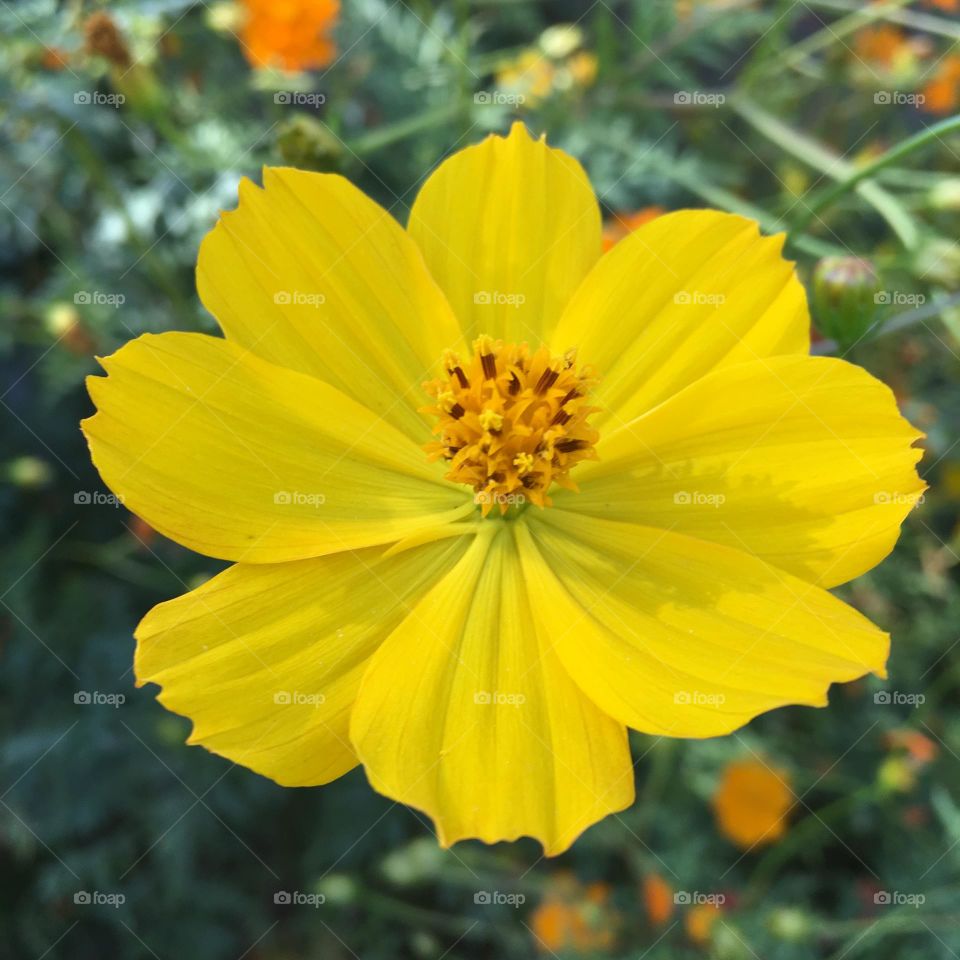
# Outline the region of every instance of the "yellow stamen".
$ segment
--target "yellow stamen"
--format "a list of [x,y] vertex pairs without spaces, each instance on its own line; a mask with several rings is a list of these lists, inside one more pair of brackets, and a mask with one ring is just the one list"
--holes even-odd
[[472,486],[485,516],[495,504],[505,514],[510,505],[530,501],[543,508],[551,503],[548,492],[553,483],[577,489],[567,474],[580,460],[597,458],[594,449],[598,435],[586,421],[595,408],[588,405],[587,396],[595,378],[588,369],[577,370],[575,350],[556,357],[544,345],[532,352],[526,344],[508,344],[483,334],[473,342],[473,355],[464,363],[451,349],[443,352],[443,376],[423,386],[436,403],[423,409],[438,418],[434,433],[440,438],[425,446],[431,459],[445,458],[451,466],[445,478]]
[[503,422],[503,416],[491,409],[485,409],[478,415],[478,420],[485,431],[493,430],[498,431],[502,428]]

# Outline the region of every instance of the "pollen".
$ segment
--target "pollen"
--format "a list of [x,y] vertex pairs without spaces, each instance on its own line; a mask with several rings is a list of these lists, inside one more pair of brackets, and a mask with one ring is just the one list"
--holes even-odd
[[463,360],[453,351],[445,351],[442,361],[444,375],[423,385],[435,402],[421,409],[436,417],[435,439],[425,446],[430,460],[446,459],[450,466],[445,479],[471,486],[485,517],[495,506],[504,515],[511,506],[531,502],[542,508],[552,504],[548,492],[553,484],[576,491],[577,487],[568,475],[574,466],[585,459],[596,459],[595,446],[599,434],[587,424],[589,415],[599,409],[589,405],[589,391],[597,380],[589,367],[578,367],[575,350],[556,357],[545,345],[533,352],[526,343],[511,344],[482,335],[473,344],[473,355]]

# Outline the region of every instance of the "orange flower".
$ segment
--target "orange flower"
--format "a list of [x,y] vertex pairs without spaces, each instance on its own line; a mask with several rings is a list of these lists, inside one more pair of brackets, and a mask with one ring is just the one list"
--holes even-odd
[[86,18],[83,26],[85,37],[85,49],[88,53],[100,56],[118,68],[129,68],[132,63],[132,58],[125,38],[110,15],[103,11],[97,11]]
[[643,899],[648,917],[652,926],[661,926],[667,922],[673,913],[674,904],[672,887],[659,875],[654,873],[644,876],[642,883],[642,889]]
[[889,68],[894,66],[898,57],[909,45],[908,39],[899,28],[886,24],[862,29],[856,36],[854,44],[856,55],[862,59]]
[[293,72],[326,66],[335,58],[337,50],[330,36],[339,14],[339,0],[245,0],[246,18],[241,37],[246,58],[255,67],[277,67],[289,72]]
[[685,915],[684,924],[687,935],[693,942],[702,945],[708,942],[713,925],[719,918],[721,911],[720,905],[712,903],[703,903],[692,907]]
[[903,749],[915,768],[926,766],[936,758],[938,751],[937,744],[927,736],[917,731],[905,728],[890,731],[886,735],[886,741],[888,746],[894,749]]
[[644,224],[664,214],[667,210],[658,206],[648,206],[632,212],[617,212],[604,226],[602,241],[604,251],[611,249],[616,243]]
[[43,69],[56,72],[64,69],[68,66],[69,60],[69,56],[68,52],[60,48],[54,47],[45,47],[41,53],[40,64]]
[[550,887],[531,917],[531,928],[536,938],[538,947],[545,952],[556,953],[567,950],[586,952],[609,949],[614,943],[614,930],[617,920],[616,911],[609,905],[610,889],[607,884],[595,883],[585,887],[571,874],[558,874],[551,882]]
[[924,111],[937,114],[948,114],[953,112],[960,102],[960,55],[954,55],[945,57],[931,80],[927,83],[922,92],[924,97],[921,107]]
[[750,759],[731,763],[725,769],[718,789],[713,798],[713,805],[719,828],[724,835],[734,843],[746,849],[758,844],[775,842],[787,831],[787,814],[793,803],[793,794],[785,771],[774,769],[759,761]]
[[960,11],[960,0],[926,0],[927,5],[948,12],[953,12]]

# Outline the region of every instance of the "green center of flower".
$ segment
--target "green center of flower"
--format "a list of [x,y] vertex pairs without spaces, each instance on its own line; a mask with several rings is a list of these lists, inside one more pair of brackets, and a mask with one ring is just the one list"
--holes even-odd
[[423,385],[435,402],[423,409],[438,419],[433,432],[440,437],[425,446],[431,460],[446,459],[450,465],[446,479],[471,486],[485,517],[495,505],[503,515],[509,507],[529,501],[543,508],[552,504],[547,492],[554,482],[568,489],[577,489],[567,474],[579,461],[596,458],[594,447],[599,436],[586,420],[599,408],[588,406],[588,393],[596,379],[589,367],[577,369],[575,351],[554,357],[545,345],[532,352],[526,343],[511,344],[482,335],[473,344],[473,355],[464,362],[451,350],[443,358],[444,375]]

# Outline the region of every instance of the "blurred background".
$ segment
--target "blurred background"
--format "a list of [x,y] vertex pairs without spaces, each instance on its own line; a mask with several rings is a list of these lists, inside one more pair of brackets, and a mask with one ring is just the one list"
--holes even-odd
[[[0,0],[0,720],[0,958],[32,958],[503,958],[556,957],[935,960],[960,956],[960,604],[957,524],[960,505],[960,245],[960,1],[541,0],[251,0],[242,4],[177,0]],[[439,159],[518,118],[582,160],[605,207],[608,246],[663,210],[710,205],[755,216],[767,231],[784,231],[811,296],[817,351],[848,357],[892,385],[907,416],[928,434],[921,472],[931,486],[892,557],[840,593],[895,636],[889,678],[833,688],[829,709],[783,708],[725,739],[697,742],[634,737],[638,803],[589,830],[566,856],[546,861],[533,841],[440,851],[424,818],[371,792],[359,770],[327,788],[288,790],[185,743],[190,725],[132,686],[133,627],[150,607],[204,581],[219,565],[168,542],[116,503],[91,467],[77,422],[92,411],[82,382],[103,355],[144,331],[216,329],[194,294],[196,247],[221,210],[235,207],[238,180],[274,163],[345,174],[404,221],[418,185]]]

